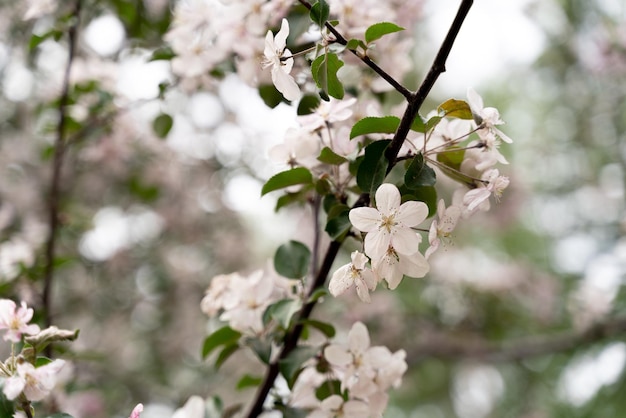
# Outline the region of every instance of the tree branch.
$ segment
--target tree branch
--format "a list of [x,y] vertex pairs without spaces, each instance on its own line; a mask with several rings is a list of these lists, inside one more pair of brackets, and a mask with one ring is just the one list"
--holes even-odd
[[[347,50],[357,57],[368,66],[382,78],[386,81],[397,91],[401,94],[409,101],[413,95],[413,93],[396,80],[388,73],[380,67],[366,55],[363,54],[354,49],[348,49]],[[332,24],[327,21],[324,26],[335,36],[337,42],[342,45],[347,46],[348,41]],[[309,10],[311,10],[312,6],[307,0],[299,0],[299,2]]]
[[473,3],[473,0],[463,0],[460,5],[455,18],[424,80],[415,94],[409,99],[409,103],[401,120],[401,122],[385,154],[390,164],[388,168],[387,173],[393,168],[396,159],[401,147],[404,142],[412,124],[428,94],[441,74],[446,71],[445,63],[460,29]]
[[527,337],[504,342],[492,342],[479,338],[456,337],[442,334],[428,335],[415,345],[407,349],[407,358],[410,364],[415,365],[425,358],[436,358],[452,360],[465,359],[474,359],[495,362],[510,362],[550,354],[566,352],[610,338],[626,334],[626,317],[610,318],[595,324],[581,331],[568,331],[547,335]]
[[[402,94],[406,97],[409,103],[396,133],[386,153],[389,164],[388,172],[391,170],[412,123],[427,95],[440,74],[445,71],[445,62],[460,28],[473,2],[472,0],[463,0],[456,17],[439,51],[426,78],[416,93],[412,93],[398,83],[369,59],[365,60],[355,51],[350,51],[361,59]],[[279,361],[286,358],[296,347],[304,328],[303,321],[310,317],[318,300],[313,300],[306,303],[299,313],[294,327],[286,334],[283,347],[277,359],[269,365],[263,383],[257,392],[254,402],[247,416],[249,418],[257,418],[263,411],[263,405],[279,373]],[[338,241],[332,241],[329,245],[322,264],[308,293],[307,301],[316,289],[324,285],[333,263],[342,244]],[[326,26],[342,45],[346,45],[348,41],[327,21]],[[353,208],[369,204],[369,197],[368,193],[362,193]],[[312,6],[305,0],[298,1],[310,10]]]
[[70,73],[76,51],[77,39],[77,33],[80,22],[81,0],[76,0],[71,16],[72,20],[68,30],[68,59],[65,70],[59,104],[59,117],[57,127],[57,133],[54,148],[52,175],[48,199],[48,218],[49,232],[45,247],[44,285],[42,295],[42,302],[45,314],[44,319],[45,327],[49,327],[51,323],[51,291],[54,273],[56,242],[60,225],[59,218],[59,210],[61,190],[61,173],[66,149],[65,134],[67,111],[69,100],[69,83]]

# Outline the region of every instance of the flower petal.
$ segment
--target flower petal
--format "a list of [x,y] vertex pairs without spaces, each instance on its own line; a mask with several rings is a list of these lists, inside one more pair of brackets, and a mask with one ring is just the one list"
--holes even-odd
[[421,241],[421,236],[412,230],[407,228],[397,230],[392,239],[391,243],[396,252],[403,254],[409,255],[418,252]]
[[425,220],[428,215],[428,209],[427,205],[423,202],[413,201],[407,201],[400,206],[398,210],[397,214],[394,219],[398,222],[400,222],[407,227],[413,227],[418,225]]
[[397,210],[400,205],[401,199],[400,193],[398,189],[395,185],[389,183],[385,183],[378,187],[375,195],[376,199],[376,206],[379,212],[384,215],[388,215]]
[[354,282],[351,276],[351,270],[352,264],[346,264],[335,271],[329,283],[329,290],[332,296],[337,296],[343,294],[346,290],[350,288]]
[[391,235],[385,230],[374,230],[376,231],[369,232],[365,238],[364,243],[364,250],[367,255],[373,260],[379,259],[383,257],[387,251],[391,242]]
[[428,262],[422,254],[418,252],[410,256],[400,255],[400,268],[404,274],[410,277],[416,278],[420,278],[425,276],[428,272],[430,267]]
[[352,327],[348,335],[348,344],[349,348],[352,353],[363,353],[369,348],[370,344],[370,340],[369,333],[365,325],[361,322],[356,322]]
[[271,71],[272,79],[273,83],[279,92],[281,92],[287,100],[292,101],[299,99],[301,95],[300,89],[294,79],[280,67],[274,66]]
[[363,232],[369,232],[375,230],[380,222],[380,215],[379,211],[373,208],[365,207],[351,209],[349,213],[349,218],[352,225],[357,229]]

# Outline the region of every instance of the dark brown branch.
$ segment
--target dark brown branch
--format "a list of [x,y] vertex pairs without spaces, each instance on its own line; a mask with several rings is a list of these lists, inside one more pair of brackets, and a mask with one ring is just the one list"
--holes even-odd
[[[413,96],[413,93],[396,80],[388,73],[385,71],[367,56],[354,49],[348,49],[350,52],[361,60],[382,78],[386,81],[397,91],[401,94],[408,100]],[[335,37],[337,43],[345,46],[348,44],[348,40],[330,23],[326,21],[325,26]],[[308,9],[311,10],[312,6],[307,0],[299,0],[300,3]]]
[[[386,157],[390,162],[388,172],[393,166],[401,146],[404,141],[412,123],[432,86],[440,74],[445,71],[445,62],[462,24],[473,2],[472,0],[463,0],[456,17],[440,49],[426,78],[416,93],[412,93],[398,83],[370,60],[366,60],[356,51],[351,51],[406,97],[409,102],[398,129],[386,153]],[[296,347],[303,330],[303,321],[309,318],[318,300],[314,300],[306,303],[300,312],[293,328],[286,334],[283,347],[276,361],[270,364],[262,385],[257,392],[254,402],[247,416],[249,418],[257,418],[263,411],[263,405],[279,373],[279,361],[286,358]],[[342,243],[338,241],[332,241],[327,250],[322,264],[309,291],[309,299],[313,291],[325,284],[328,275]],[[327,22],[326,26],[342,45],[346,45],[347,41],[334,27]],[[368,193],[363,193],[352,207],[359,207],[369,204],[369,197]],[[311,6],[306,0],[298,0],[310,10]]]
[[547,335],[528,337],[500,343],[492,342],[477,338],[465,338],[439,334],[428,335],[420,342],[412,347],[407,348],[407,358],[411,364],[415,364],[426,358],[436,358],[452,360],[467,359],[474,359],[493,362],[508,362],[521,360],[544,355],[566,352],[610,338],[626,334],[626,317],[609,319],[593,325],[583,331],[568,331]]
[[60,225],[59,218],[59,212],[61,189],[61,173],[66,149],[65,134],[67,114],[67,107],[69,102],[70,72],[76,51],[77,39],[77,33],[80,21],[81,0],[77,0],[71,15],[72,19],[68,31],[68,59],[65,69],[59,105],[59,117],[57,127],[57,133],[54,148],[52,175],[48,199],[48,220],[49,232],[45,247],[44,285],[42,295],[42,302],[45,314],[44,320],[46,328],[51,325],[51,291],[54,273],[56,242]]
[[415,94],[409,99],[409,103],[398,128],[391,143],[386,151],[386,156],[389,162],[388,172],[394,167],[395,160],[415,118],[417,115],[428,94],[441,74],[446,71],[445,64],[458,33],[473,3],[473,0],[463,0],[461,4],[454,20],[434,60],[426,77]]

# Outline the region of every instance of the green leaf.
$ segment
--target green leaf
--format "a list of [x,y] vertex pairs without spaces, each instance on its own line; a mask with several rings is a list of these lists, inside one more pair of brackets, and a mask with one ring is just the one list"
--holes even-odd
[[320,100],[318,96],[307,94],[302,97],[299,102],[297,110],[297,115],[300,116],[310,114],[314,112],[320,104]]
[[73,416],[66,413],[55,413],[57,414],[50,415],[45,418],[73,418]]
[[432,129],[439,124],[439,123],[443,118],[440,116],[433,116],[426,122],[425,129],[426,132],[430,131]]
[[278,173],[269,179],[264,185],[262,189],[261,196],[262,196],[270,192],[291,186],[301,184],[312,184],[313,179],[310,171],[303,167],[298,167]]
[[172,48],[168,46],[164,46],[159,48],[155,50],[149,60],[149,61],[166,60],[170,60],[176,56],[176,55]]
[[238,341],[241,336],[241,333],[233,329],[228,326],[224,326],[211,334],[205,339],[202,350],[202,359],[206,358],[213,350],[220,346],[235,343]]
[[165,113],[162,113],[154,119],[153,124],[153,129],[156,135],[160,138],[165,138],[170,131],[173,125],[173,118],[169,115]]
[[320,349],[319,347],[307,346],[297,346],[286,358],[279,360],[279,368],[280,372],[287,381],[290,388],[295,381],[295,378],[302,367],[303,363],[315,356],[319,353]]
[[316,329],[321,332],[328,338],[333,338],[336,333],[335,328],[331,324],[311,319],[307,319],[301,322],[307,326],[312,327]]
[[219,354],[215,362],[215,366],[218,370],[228,358],[233,354],[240,348],[238,344],[236,343],[233,343],[226,345]]
[[337,154],[331,149],[328,147],[324,147],[321,151],[320,155],[316,158],[321,162],[332,165],[340,165],[348,161],[346,158]]
[[271,358],[271,343],[267,341],[256,338],[251,339],[247,340],[246,344],[251,348],[262,362],[269,365]]
[[326,0],[319,0],[312,6],[310,12],[310,16],[311,20],[321,28],[324,27],[325,23],[328,19],[330,14],[330,8]]
[[413,121],[411,126],[411,130],[422,133],[424,133],[428,130],[426,130],[425,122],[421,115],[418,113]]
[[454,170],[460,171],[460,168],[464,158],[465,150],[459,147],[453,146],[442,151],[437,154],[437,161]]
[[352,50],[356,50],[360,47],[365,51],[368,49],[367,46],[362,40],[353,38],[348,41],[346,45],[346,49]]
[[409,189],[405,186],[400,187],[400,191],[402,195],[402,202],[411,200],[424,202],[428,207],[429,213],[429,217],[435,215],[437,208],[437,193],[435,187],[431,186],[427,186],[419,187],[413,189]]
[[434,170],[426,164],[421,153],[415,156],[411,162],[405,174],[404,179],[406,186],[410,189],[423,186],[433,186],[436,182],[436,176]]
[[293,315],[299,311],[302,307],[302,302],[298,299],[282,299],[268,306],[264,314],[264,318],[268,317],[278,322],[284,329],[288,329]]
[[[333,240],[341,240],[349,231],[352,226],[349,219],[349,208],[347,207],[338,213],[332,213],[333,216],[329,213],[327,222],[325,228],[325,230]],[[337,205],[337,207],[345,206],[345,205]]]
[[297,192],[293,193],[288,193],[278,198],[276,203],[275,210],[277,212],[282,208],[289,205],[297,203],[302,203],[306,201],[307,196],[307,192],[308,186]]
[[329,295],[329,291],[324,287],[319,287],[312,293],[308,300],[308,302],[314,302],[321,298],[325,297]]
[[263,381],[263,378],[258,376],[254,376],[249,374],[245,374],[238,382],[236,385],[236,390],[241,390],[246,388],[259,386]]
[[448,117],[453,117],[463,119],[473,119],[471,109],[467,102],[462,100],[450,99],[438,106],[438,112],[443,114]]
[[388,166],[388,161],[385,156],[385,150],[391,142],[390,140],[382,140],[373,142],[366,147],[363,160],[359,166],[356,178],[357,184],[362,191],[373,195],[378,187],[383,182],[386,175],[386,171]]
[[335,53],[328,52],[316,58],[311,65],[311,71],[317,86],[327,95],[338,99],[342,99],[344,95],[344,89],[342,84],[337,77],[337,72],[344,64]]
[[395,133],[400,123],[400,119],[395,116],[386,116],[382,117],[367,117],[360,120],[352,127],[350,134],[350,140],[361,135],[366,135],[376,133],[391,134]]
[[404,30],[404,28],[397,25],[393,23],[387,22],[383,22],[374,24],[367,28],[365,35],[365,40],[368,44],[388,34],[393,33]]
[[333,395],[341,395],[341,382],[338,380],[328,380],[323,383],[316,389],[315,394],[317,399],[321,401]]
[[311,254],[309,249],[304,243],[292,240],[287,243],[280,246],[275,253],[274,262],[274,266],[277,273],[285,277],[295,279],[304,277],[308,273]]
[[283,97],[281,93],[277,90],[273,84],[267,84],[259,86],[258,90],[260,96],[268,107],[274,108],[283,101]]

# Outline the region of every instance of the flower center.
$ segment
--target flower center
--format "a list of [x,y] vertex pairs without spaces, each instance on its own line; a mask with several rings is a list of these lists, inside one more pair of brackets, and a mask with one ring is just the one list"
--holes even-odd
[[395,213],[388,216],[382,215],[381,217],[381,221],[379,227],[380,229],[384,229],[389,233],[391,233],[392,229],[398,224],[395,220]]

